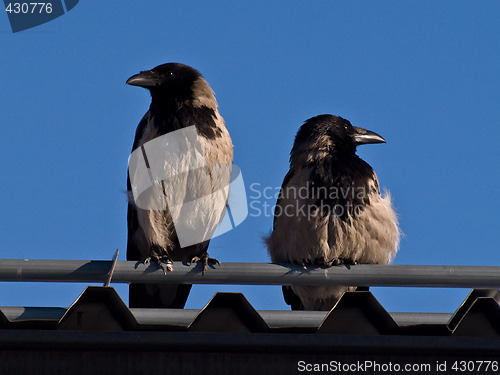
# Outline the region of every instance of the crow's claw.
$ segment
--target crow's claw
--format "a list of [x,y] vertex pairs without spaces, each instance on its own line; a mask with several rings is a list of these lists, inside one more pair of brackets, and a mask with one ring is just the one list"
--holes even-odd
[[337,258],[332,261],[332,266],[344,265],[348,266],[352,265],[356,265],[359,263],[356,261],[354,261],[350,259]]
[[[144,260],[144,264],[147,265],[151,263],[152,260],[158,267],[160,269],[163,271],[163,272],[165,276],[168,270],[168,272],[173,271],[172,262],[172,260],[166,255],[157,255],[157,254],[153,252],[150,257],[149,257]],[[166,269],[163,265],[163,263],[166,263]]]
[[195,256],[191,259],[190,263],[197,263],[201,262],[203,266],[202,271],[202,275],[204,275],[204,274],[207,269],[209,264],[212,265],[219,265],[220,267],[220,262],[215,258],[210,258],[207,252],[199,257]]

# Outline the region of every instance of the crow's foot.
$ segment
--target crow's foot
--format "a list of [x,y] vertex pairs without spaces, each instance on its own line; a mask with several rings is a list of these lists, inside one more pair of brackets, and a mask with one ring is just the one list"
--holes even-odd
[[[154,250],[151,254],[151,256],[145,259],[144,264],[147,265],[153,262],[158,266],[158,268],[162,270],[165,275],[167,271],[173,271],[172,263],[173,263],[169,256],[167,255],[158,255]],[[167,264],[164,268],[163,263]]]
[[334,259],[332,262],[332,266],[344,265],[348,266],[352,265],[356,265],[359,263],[356,261],[354,261],[350,259],[337,258],[339,259]]
[[204,275],[205,271],[206,271],[209,264],[212,265],[220,265],[220,263],[217,259],[209,257],[208,253],[205,253],[199,257],[195,256],[191,259],[190,263],[199,263],[201,262],[203,266],[202,271],[202,275]]

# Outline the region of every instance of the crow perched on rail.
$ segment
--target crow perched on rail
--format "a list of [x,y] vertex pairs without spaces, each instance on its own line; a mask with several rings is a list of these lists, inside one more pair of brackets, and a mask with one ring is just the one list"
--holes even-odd
[[[135,175],[131,175],[130,166],[127,186],[129,199],[127,220],[128,230],[127,259],[155,263],[166,272],[163,263],[169,271],[172,261],[201,262],[205,271],[208,264],[218,263],[216,259],[209,258],[207,251],[209,240],[216,226],[224,216],[227,201],[233,152],[233,146],[223,119],[218,111],[218,105],[213,92],[198,70],[185,65],[176,63],[167,63],[128,78],[126,84],[143,87],[149,90],[152,98],[151,105],[137,127],[132,152],[138,149],[143,152],[146,159],[146,143],[165,135],[194,126],[195,144],[201,146],[199,150],[194,147],[185,154],[173,153],[177,158],[179,173],[168,181],[160,181],[160,195],[174,197],[177,202],[197,203],[196,198],[205,196],[205,207],[196,206],[185,215],[199,216],[204,214],[204,228],[193,228],[198,232],[202,231],[206,240],[186,246],[181,246],[180,236],[172,215],[178,212],[178,207],[168,206],[164,209],[149,209],[135,200],[132,191],[137,188],[133,181]],[[183,308],[192,285],[179,285],[131,284],[129,293],[130,307],[158,307]],[[189,164],[196,158],[203,160],[204,167],[191,170]],[[153,160],[165,170],[171,167],[170,160]],[[181,139],[180,143],[190,146],[188,140]],[[146,167],[150,167],[152,160],[146,160]],[[193,220],[187,218],[186,225],[192,224]],[[207,206],[206,201],[207,195],[212,199]]]
[[[389,193],[381,194],[377,177],[371,166],[355,154],[357,145],[386,142],[380,135],[362,128],[352,126],[349,121],[334,115],[320,115],[307,120],[298,131],[290,156],[290,169],[284,179],[275,210],[273,231],[266,241],[272,262],[320,266],[363,263],[385,264],[391,261],[398,250],[400,234],[396,215],[392,207]],[[356,290],[354,286],[283,286],[284,300],[295,310],[330,310],[345,291]]]

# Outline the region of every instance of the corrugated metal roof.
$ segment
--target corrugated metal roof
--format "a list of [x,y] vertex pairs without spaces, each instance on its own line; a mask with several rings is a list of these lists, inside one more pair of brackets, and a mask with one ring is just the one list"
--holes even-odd
[[256,311],[241,293],[217,293],[202,310],[154,309],[129,309],[112,287],[89,286],[68,309],[43,307],[0,307],[0,329],[59,329],[118,331],[135,331],[147,330],[201,332],[264,332],[277,333],[282,332],[332,334],[411,335],[431,335],[446,336],[461,335],[482,337],[491,336],[500,336],[500,291],[489,289],[476,289],[472,291],[462,305],[452,314],[406,313],[388,313],[370,292],[347,292],[330,312],[310,311]]

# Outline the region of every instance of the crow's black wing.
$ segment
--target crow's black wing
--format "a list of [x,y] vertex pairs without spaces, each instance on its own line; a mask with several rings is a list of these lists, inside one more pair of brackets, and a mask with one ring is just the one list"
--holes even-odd
[[[127,247],[127,260],[141,260],[142,256],[138,246],[140,246],[139,242],[143,242],[139,239],[142,237],[145,239],[143,234],[137,232],[142,231],[138,223],[137,210],[133,200],[130,178],[128,171],[127,173],[127,196],[128,200],[127,223],[128,234]],[[133,152],[138,146],[139,142],[143,135],[149,119],[150,112],[148,111],[141,120],[137,128],[132,150]]]
[[[183,308],[190,292],[191,285],[171,285],[159,287],[157,284],[130,284],[129,289],[129,307],[156,308]],[[144,261],[144,253],[149,252],[149,245],[140,225],[139,227],[137,208],[133,201],[131,186],[130,177],[127,173],[127,190],[128,200],[127,223],[128,232],[127,249],[127,260]],[[139,147],[139,143],[142,138],[150,116],[149,110],[141,120],[137,128],[132,151]],[[171,302],[166,305],[160,294],[165,292],[172,295]]]

